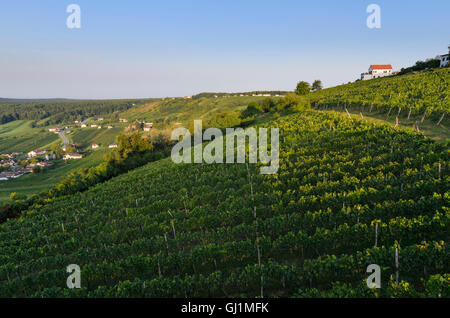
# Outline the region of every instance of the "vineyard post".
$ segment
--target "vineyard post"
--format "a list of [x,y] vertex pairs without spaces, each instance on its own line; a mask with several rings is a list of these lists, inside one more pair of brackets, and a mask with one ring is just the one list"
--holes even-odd
[[388,118],[392,110],[392,107],[391,107],[388,112],[387,116]]
[[423,123],[425,119],[427,111],[426,109],[421,119],[421,123]]
[[345,106],[345,110],[348,116],[353,123],[353,120],[351,116],[346,107]]
[[408,115],[407,120],[409,120],[412,112],[412,106],[411,108],[410,106]]
[[372,113],[373,105],[372,103],[369,111],[369,113]]
[[264,287],[263,285],[264,281],[261,262],[261,255],[259,243],[258,224],[257,214],[254,196],[253,186],[251,173],[250,172],[248,163],[246,163],[246,168],[248,173],[248,177],[250,186],[251,194],[251,198],[253,205],[255,224],[256,245],[257,249],[258,260],[258,264],[260,272],[260,288],[261,298],[264,298]]
[[439,126],[444,118],[445,114],[446,113],[443,113],[439,121],[438,120],[437,126]]
[[397,115],[396,120],[395,129],[399,124],[399,118]]
[[378,230],[378,222],[376,222],[375,225],[375,247],[377,247]]
[[399,252],[398,247],[396,247],[395,254],[395,259],[396,275],[396,282],[398,286],[399,276]]
[[440,162],[438,166],[439,175],[439,179],[441,179],[441,169],[442,167]]

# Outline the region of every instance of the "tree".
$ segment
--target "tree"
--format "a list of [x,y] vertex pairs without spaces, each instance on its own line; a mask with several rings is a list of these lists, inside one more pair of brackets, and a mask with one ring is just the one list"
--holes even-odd
[[311,90],[310,84],[308,82],[302,81],[297,84],[297,86],[295,92],[298,95],[307,95]]
[[323,87],[321,80],[315,80],[312,85],[312,90],[314,91],[318,91],[322,89]]
[[17,201],[26,200],[27,198],[27,196],[23,194],[14,192],[10,194],[10,201]]
[[62,158],[63,154],[63,152],[61,148],[58,144],[54,144],[51,146],[51,150],[56,157],[57,159]]

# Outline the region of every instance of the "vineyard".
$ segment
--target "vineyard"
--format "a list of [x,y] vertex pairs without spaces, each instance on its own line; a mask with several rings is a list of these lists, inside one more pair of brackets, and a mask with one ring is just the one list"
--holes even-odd
[[[236,164],[173,164],[169,158],[149,164],[84,192],[54,200],[43,206],[26,211],[22,217],[0,225],[0,297],[408,297],[413,296],[450,297],[450,251],[448,247],[450,230],[448,143],[437,143],[417,133],[318,111],[305,111],[297,114],[281,117],[265,126],[280,128],[280,170],[276,175],[260,175],[258,165]],[[415,107],[419,110],[430,102],[437,101],[435,111],[448,111],[448,90],[424,98],[421,104],[404,103],[415,94],[422,94],[420,86],[398,99],[404,88],[393,85],[384,94],[403,107]],[[386,100],[371,99],[372,85],[384,85],[377,80],[365,87],[360,83],[351,85],[347,92],[330,89],[323,92],[321,102],[332,102],[338,97],[353,103],[366,99],[381,108]],[[367,266],[375,263],[382,268],[382,288],[371,290],[366,286]],[[66,266],[77,263],[81,268],[81,289],[68,289]],[[448,81],[448,70],[433,72],[434,81],[420,84],[432,88],[441,80]],[[411,74],[410,81],[419,80]]]
[[376,110],[404,116],[419,115],[427,116],[434,115],[438,120],[442,114],[450,115],[450,69],[446,68],[438,69],[398,76],[386,77],[368,81],[360,81],[342,86],[338,86],[320,91],[316,93],[312,97],[316,107],[323,108],[339,105],[343,107],[359,107],[368,111],[372,111]]

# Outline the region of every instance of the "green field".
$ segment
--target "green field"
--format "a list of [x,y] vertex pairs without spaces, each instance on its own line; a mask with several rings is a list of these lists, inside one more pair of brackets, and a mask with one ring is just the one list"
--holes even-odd
[[6,124],[0,125],[0,153],[4,152],[8,153],[17,152],[22,152],[26,153],[37,148],[49,148],[54,143],[60,140],[59,136],[56,134],[48,132],[48,129],[40,128],[32,128],[32,121],[14,121]]
[[86,149],[90,148],[93,144],[97,144],[101,146],[107,148],[109,144],[116,142],[116,138],[123,130],[123,128],[117,127],[111,129],[107,129],[104,127],[101,129],[90,128],[74,129],[67,137],[74,143],[78,144],[81,149]]

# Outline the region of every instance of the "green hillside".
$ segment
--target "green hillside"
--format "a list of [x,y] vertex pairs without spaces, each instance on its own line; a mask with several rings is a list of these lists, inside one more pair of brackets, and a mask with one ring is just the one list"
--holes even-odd
[[262,101],[265,97],[241,96],[226,96],[217,98],[211,97],[203,97],[196,99],[186,99],[182,98],[170,99],[152,103],[137,108],[131,109],[120,114],[120,117],[126,118],[130,120],[142,119],[148,122],[153,122],[156,129],[166,129],[177,124],[187,125],[198,119],[207,119],[217,114],[233,112],[238,112],[246,108],[249,103],[255,101]]
[[32,121],[23,121],[19,120],[17,121],[13,121],[6,124],[0,125],[0,153],[7,152],[9,153],[14,152],[23,152],[25,153],[38,148],[44,148],[48,147],[59,139],[58,135],[48,132],[48,130],[43,128],[32,128]]
[[[437,143],[417,133],[360,120],[351,121],[335,114],[315,110],[282,117],[265,125],[280,128],[280,169],[277,175],[262,176],[257,165],[233,164],[193,164],[175,165],[168,159],[153,163],[99,185],[85,192],[55,200],[42,207],[26,212],[23,217],[0,225],[0,297],[79,297],[256,297],[371,297],[376,296],[403,297],[420,295],[449,297],[450,253],[448,247],[448,231],[450,226],[448,145]],[[82,270],[82,287],[79,291],[66,289],[66,267],[70,264],[79,264]],[[382,289],[371,291],[365,286],[366,270],[371,263],[382,267]],[[399,254],[398,284],[394,283],[396,271],[395,258],[396,248]]]
[[387,77],[365,81],[357,81],[357,82],[325,89],[315,93],[311,96],[315,106],[322,108],[340,105],[340,106],[355,107],[361,109],[382,111],[404,116],[413,115],[432,115],[437,121],[443,113],[448,116],[450,113],[450,68],[442,68],[412,73],[405,75]]

